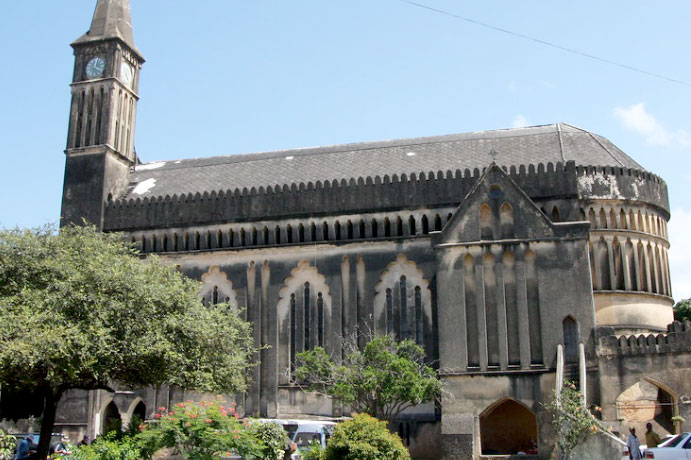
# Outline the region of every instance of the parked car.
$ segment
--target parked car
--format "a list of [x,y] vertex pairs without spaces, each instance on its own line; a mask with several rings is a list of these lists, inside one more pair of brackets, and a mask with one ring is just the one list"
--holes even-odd
[[653,448],[649,448],[644,451],[644,459],[667,460],[682,460],[691,459],[691,432],[686,432],[681,434],[673,436],[665,440],[657,447]]
[[291,455],[291,460],[301,460],[302,458],[300,451],[314,442],[318,442],[324,449],[328,440],[332,434],[337,422],[331,421],[316,420],[284,419],[261,419],[256,421],[278,423],[283,427],[291,441],[297,445],[297,451]]

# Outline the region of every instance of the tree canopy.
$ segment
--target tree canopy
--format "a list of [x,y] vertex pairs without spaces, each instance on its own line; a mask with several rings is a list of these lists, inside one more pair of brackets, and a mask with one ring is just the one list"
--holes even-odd
[[299,366],[296,370],[297,379],[310,390],[326,394],[349,405],[357,412],[363,412],[383,420],[390,420],[408,407],[431,401],[440,394],[441,384],[432,368],[424,363],[424,350],[412,341],[408,340],[397,342],[389,335],[375,337],[365,345],[363,351],[354,345],[350,346],[342,363],[338,364],[320,347],[297,354]]
[[679,321],[682,322],[687,320],[691,321],[691,299],[686,299],[678,302],[674,307],[674,317],[675,321]]
[[223,304],[206,306],[200,301],[200,283],[186,278],[174,268],[155,257],[142,258],[120,235],[100,233],[91,227],[66,227],[57,232],[50,228],[31,230],[0,230],[0,383],[6,388],[41,391],[46,395],[39,455],[45,459],[57,404],[63,393],[70,389],[110,389],[113,382],[126,387],[173,385],[201,391],[230,393],[244,390],[253,350],[250,325],[242,320],[236,308]]

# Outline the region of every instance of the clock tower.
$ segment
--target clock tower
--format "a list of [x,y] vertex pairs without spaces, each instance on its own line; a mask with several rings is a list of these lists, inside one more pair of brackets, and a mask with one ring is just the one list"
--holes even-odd
[[70,46],[74,49],[75,61],[71,90],[71,105],[66,154],[66,163],[61,217],[61,225],[81,224],[83,219],[102,229],[104,207],[107,201],[122,194],[127,188],[130,170],[137,162],[134,146],[134,137],[140,69],[145,60],[134,45],[129,0],[98,0],[90,29]]

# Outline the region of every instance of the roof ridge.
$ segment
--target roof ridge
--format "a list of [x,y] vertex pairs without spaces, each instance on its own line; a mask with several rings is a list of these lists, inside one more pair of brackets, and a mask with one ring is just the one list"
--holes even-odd
[[563,123],[556,123],[557,134],[559,142],[560,154],[563,161],[566,161],[564,151],[563,140],[562,136],[561,125]]
[[611,157],[622,167],[625,167],[625,164],[606,147],[593,133],[588,132],[591,138],[595,140],[610,156]]

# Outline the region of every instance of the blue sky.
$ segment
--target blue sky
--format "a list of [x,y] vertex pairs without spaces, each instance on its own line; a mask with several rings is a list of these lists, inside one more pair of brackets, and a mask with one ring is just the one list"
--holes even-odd
[[[245,0],[131,0],[136,44],[148,60],[142,71],[136,145],[142,161],[218,155],[505,128],[513,126],[566,122],[603,135],[668,183],[671,200],[671,264],[676,299],[691,297],[691,243],[685,242],[685,230],[691,227],[691,203],[686,199],[691,181],[691,85],[678,84],[579,56],[395,0]],[[96,0],[34,0],[5,2],[0,23],[2,70],[0,74],[0,129],[3,165],[0,169],[0,227],[35,226],[59,219],[72,61],[70,43],[88,29]],[[425,5],[671,78],[690,82],[691,3],[686,0],[655,2],[609,0],[581,2],[417,0]]]

